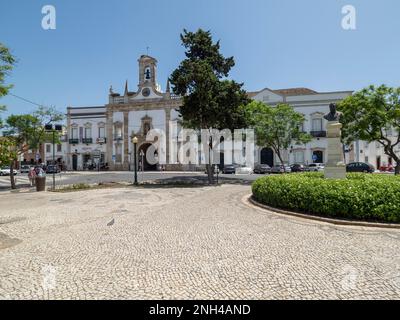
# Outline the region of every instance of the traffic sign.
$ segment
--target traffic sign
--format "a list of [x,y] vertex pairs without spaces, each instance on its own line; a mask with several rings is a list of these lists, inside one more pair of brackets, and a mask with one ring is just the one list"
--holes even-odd
[[312,159],[314,162],[317,161],[318,157],[316,154],[313,154]]

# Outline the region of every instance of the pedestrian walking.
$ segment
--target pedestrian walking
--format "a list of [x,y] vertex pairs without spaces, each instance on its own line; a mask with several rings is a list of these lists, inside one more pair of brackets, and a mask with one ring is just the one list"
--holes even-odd
[[35,185],[35,180],[37,175],[35,169],[36,168],[31,167],[28,174],[29,182],[30,180],[30,185],[31,187]]

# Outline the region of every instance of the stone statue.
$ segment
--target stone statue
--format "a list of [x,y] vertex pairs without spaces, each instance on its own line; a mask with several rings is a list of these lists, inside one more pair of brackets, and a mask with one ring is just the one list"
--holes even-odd
[[342,115],[342,113],[337,111],[337,107],[335,103],[331,103],[329,107],[330,108],[330,112],[325,115],[324,118],[325,119],[330,122],[339,122]]
[[346,169],[345,165],[343,161],[343,148],[341,140],[341,130],[343,125],[340,122],[341,113],[337,111],[336,104],[331,103],[329,107],[331,111],[323,117],[328,121],[326,128],[327,132],[327,145],[328,143],[327,152],[327,161],[324,172],[325,178],[332,179],[346,179]]

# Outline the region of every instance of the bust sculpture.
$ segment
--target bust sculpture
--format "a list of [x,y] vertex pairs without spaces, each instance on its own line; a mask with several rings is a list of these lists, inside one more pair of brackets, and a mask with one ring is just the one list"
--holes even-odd
[[331,111],[324,116],[324,117],[328,122],[326,126],[327,134],[327,145],[328,143],[327,152],[327,162],[325,167],[324,174],[325,178],[334,179],[346,179],[346,169],[345,165],[343,161],[343,148],[341,140],[341,135],[342,123],[340,123],[340,119],[343,113],[338,112],[336,104],[331,103],[329,107]]
[[330,122],[339,122],[342,115],[342,113],[337,111],[337,107],[335,103],[331,103],[329,107],[330,108],[330,112],[325,115],[324,118],[325,119]]

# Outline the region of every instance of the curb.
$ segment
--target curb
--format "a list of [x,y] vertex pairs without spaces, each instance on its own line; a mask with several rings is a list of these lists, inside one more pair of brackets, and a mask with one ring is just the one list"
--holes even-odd
[[349,226],[364,227],[373,228],[396,229],[400,229],[400,224],[381,223],[377,223],[360,221],[354,221],[337,219],[321,217],[313,215],[310,215],[288,211],[268,206],[260,203],[254,199],[252,194],[251,194],[244,197],[243,199],[246,204],[250,204],[259,208],[264,209],[273,213],[300,218],[304,219],[317,221],[336,225]]

